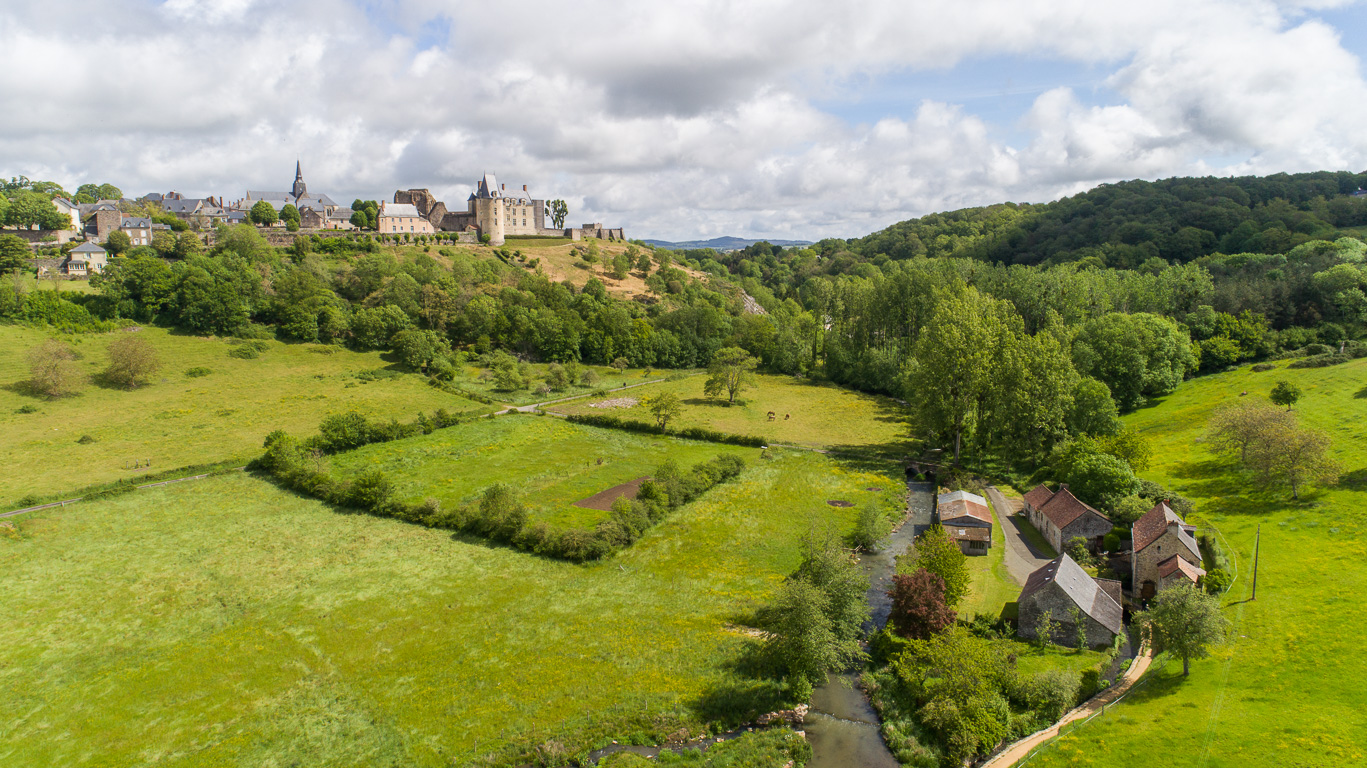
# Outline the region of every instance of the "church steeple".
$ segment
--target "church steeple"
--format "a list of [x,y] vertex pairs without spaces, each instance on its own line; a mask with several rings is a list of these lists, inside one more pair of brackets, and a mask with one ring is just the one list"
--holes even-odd
[[292,190],[292,195],[296,198],[300,198],[307,195],[307,188],[302,176],[301,163],[297,159],[296,166],[296,176]]

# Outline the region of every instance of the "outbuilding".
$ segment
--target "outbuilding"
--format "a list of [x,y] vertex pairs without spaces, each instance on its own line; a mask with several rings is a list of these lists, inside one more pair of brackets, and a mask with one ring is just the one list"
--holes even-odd
[[949,535],[966,555],[985,555],[992,544],[993,516],[984,497],[960,490],[941,494],[937,500],[937,518]]
[[1037,638],[1039,633],[1041,618],[1047,611],[1054,626],[1050,641],[1062,645],[1073,645],[1077,637],[1077,620],[1085,621],[1088,646],[1110,644],[1124,630],[1120,581],[1093,578],[1067,554],[1063,554],[1033,572],[1029,577],[1018,600],[1018,615],[1017,634],[1025,638]]

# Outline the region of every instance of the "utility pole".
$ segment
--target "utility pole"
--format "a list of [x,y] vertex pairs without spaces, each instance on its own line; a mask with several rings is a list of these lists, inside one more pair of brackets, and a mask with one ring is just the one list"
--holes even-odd
[[1250,601],[1256,600],[1257,569],[1258,565],[1258,558],[1260,542],[1260,533],[1261,523],[1257,528],[1257,532],[1255,536],[1255,558],[1253,567],[1252,590]]

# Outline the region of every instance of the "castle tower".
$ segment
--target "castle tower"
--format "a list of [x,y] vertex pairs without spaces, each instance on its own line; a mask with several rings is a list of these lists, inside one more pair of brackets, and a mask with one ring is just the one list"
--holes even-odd
[[298,199],[306,196],[307,192],[306,185],[302,177],[301,164],[297,159],[296,168],[296,177],[292,189],[292,196]]
[[504,202],[500,188],[494,176],[486,173],[477,186],[476,192],[472,197],[476,226],[482,234],[490,235],[490,245],[499,246],[505,244]]

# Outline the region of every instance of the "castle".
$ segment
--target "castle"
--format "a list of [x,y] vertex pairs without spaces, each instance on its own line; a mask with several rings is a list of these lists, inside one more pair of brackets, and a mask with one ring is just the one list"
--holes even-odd
[[402,205],[412,205],[438,231],[474,232],[481,236],[488,235],[490,244],[501,246],[509,236],[543,236],[566,237],[577,240],[587,237],[625,240],[622,228],[606,229],[601,223],[584,225],[577,228],[547,228],[545,224],[546,200],[533,198],[526,185],[519,190],[508,191],[505,185],[499,184],[493,174],[486,173],[467,200],[467,211],[451,212],[426,189],[397,190],[393,202]]

